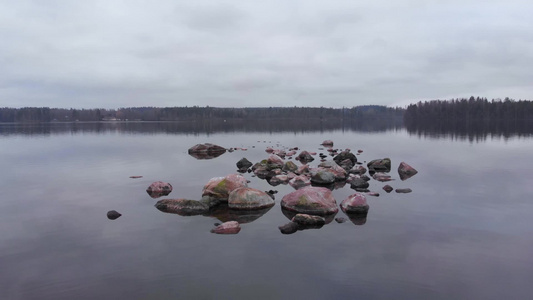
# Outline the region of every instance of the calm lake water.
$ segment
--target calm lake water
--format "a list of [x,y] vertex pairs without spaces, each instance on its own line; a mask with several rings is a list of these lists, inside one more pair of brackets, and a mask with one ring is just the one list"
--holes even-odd
[[[533,295],[533,155],[533,142],[530,136],[488,136],[472,139],[451,135],[419,135],[395,126],[373,128],[325,124],[289,125],[257,124],[110,123],[106,124],[0,125],[0,293],[0,299],[499,299],[526,299]],[[266,148],[298,147],[309,151],[324,152],[319,144],[326,139],[334,140],[335,148],[365,151],[357,158],[362,162],[385,157],[391,157],[393,181],[387,183],[396,188],[412,188],[410,194],[386,193],[381,189],[385,184],[372,179],[370,189],[380,193],[379,197],[367,197],[371,209],[364,224],[331,222],[320,229],[303,230],[290,235],[282,235],[277,227],[288,222],[279,205],[282,196],[294,190],[290,185],[271,186],[264,180],[245,174],[250,186],[262,190],[277,190],[275,206],[253,222],[241,224],[242,230],[237,235],[219,235],[209,232],[220,219],[206,216],[183,216],[161,212],[154,207],[157,200],[168,198],[201,199],[202,188],[209,179],[236,172],[236,162],[244,157],[255,163],[267,157]],[[197,160],[186,152],[192,145],[206,142],[249,149],[235,151],[210,160]],[[145,191],[152,181],[170,182],[174,189],[169,196],[153,200]],[[420,171],[414,177],[402,182],[396,170],[402,160]],[[347,185],[332,192],[338,203],[355,192]],[[114,221],[106,218],[108,210],[116,210],[124,215]],[[140,179],[130,179],[131,175],[142,175]],[[346,217],[340,210],[336,217]]]

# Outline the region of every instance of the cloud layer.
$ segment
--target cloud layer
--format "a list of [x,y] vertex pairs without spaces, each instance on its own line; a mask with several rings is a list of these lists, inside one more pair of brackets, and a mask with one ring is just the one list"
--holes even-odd
[[533,20],[530,16],[532,5],[529,1],[424,1],[420,0],[390,1],[182,1],[37,1],[21,0],[0,2],[0,66],[0,106],[40,106],[86,108],[114,108],[130,106],[320,106],[337,107],[370,104],[395,105],[429,99],[475,96],[533,99],[531,64],[533,60]]

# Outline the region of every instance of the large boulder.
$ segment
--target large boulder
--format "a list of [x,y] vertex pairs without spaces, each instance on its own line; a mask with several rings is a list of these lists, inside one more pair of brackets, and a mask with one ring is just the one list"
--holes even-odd
[[300,213],[318,215],[327,215],[337,213],[338,209],[334,198],[331,191],[329,189],[322,187],[316,187],[308,186],[310,187],[305,187],[285,195],[282,199],[281,204],[282,207],[288,210]]
[[151,184],[146,190],[147,193],[153,198],[158,198],[162,196],[166,196],[172,192],[172,185],[169,183],[160,181],[156,181]]
[[226,149],[220,146],[213,144],[209,143],[206,143],[202,144],[198,144],[192,147],[188,150],[189,155],[190,155],[198,159],[211,159],[219,156],[225,153]]
[[348,214],[367,214],[369,209],[369,204],[368,206],[366,198],[363,194],[359,193],[354,193],[356,194],[351,195],[347,198],[341,202],[340,206],[343,212],[344,212]]
[[199,215],[204,214],[209,211],[209,206],[202,202],[196,200],[180,199],[164,199],[157,202],[155,206],[158,210],[169,213],[173,213],[185,216]]
[[228,207],[231,209],[235,209],[248,210],[269,208],[275,205],[274,200],[265,192],[252,188],[246,187],[242,187],[234,190],[229,194],[228,203]]
[[215,200],[222,201],[227,201],[230,193],[235,189],[243,187],[247,187],[247,182],[245,178],[241,175],[237,174],[231,174],[224,177],[218,177],[210,179],[207,184],[203,187],[202,197],[208,197]]
[[390,172],[391,168],[391,162],[390,158],[384,158],[382,159],[377,159],[370,161],[367,165],[369,172],[382,172],[386,173]]
[[407,179],[408,179],[418,173],[418,171],[406,163],[405,162],[401,162],[398,168],[398,172],[401,180],[403,181]]

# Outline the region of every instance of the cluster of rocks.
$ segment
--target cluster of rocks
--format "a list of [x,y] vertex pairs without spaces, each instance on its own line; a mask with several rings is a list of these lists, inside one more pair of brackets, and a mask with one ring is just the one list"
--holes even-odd
[[[251,222],[268,212],[275,204],[274,195],[276,191],[262,191],[248,186],[248,182],[242,174],[251,173],[256,177],[266,180],[273,186],[284,184],[293,187],[294,191],[284,195],[280,203],[282,212],[291,222],[278,227],[282,234],[288,234],[311,228],[319,228],[333,221],[340,208],[355,225],[365,224],[369,208],[366,196],[379,196],[379,193],[368,190],[370,181],[386,182],[394,180],[390,174],[391,168],[391,159],[385,158],[372,160],[364,166],[356,157],[364,151],[360,150],[355,154],[348,149],[333,149],[333,141],[327,140],[322,143],[333,160],[326,160],[327,155],[319,153],[320,163],[314,168],[310,164],[318,153],[301,150],[297,147],[282,149],[267,148],[268,157],[254,164],[244,157],[236,163],[238,173],[210,179],[203,187],[200,200],[195,200],[180,198],[159,200],[154,206],[160,211],[187,216],[200,215],[219,218],[222,222],[210,231],[219,234],[235,234],[241,231],[240,224]],[[211,144],[199,144],[189,149],[189,154],[200,159],[207,159],[226,153],[226,148]],[[151,184],[146,191],[152,198],[156,198],[169,195],[172,191],[172,184],[158,181]],[[331,191],[347,184],[356,191],[338,204]],[[398,173],[402,181],[414,176],[418,171],[402,161],[398,168]],[[108,218],[113,220],[121,216],[117,211],[109,211]],[[382,187],[388,193],[395,189],[388,184]],[[398,188],[395,192],[404,193],[412,191],[405,188]],[[346,222],[345,218],[340,217],[335,219],[338,223]],[[293,156],[300,165],[291,160]]]

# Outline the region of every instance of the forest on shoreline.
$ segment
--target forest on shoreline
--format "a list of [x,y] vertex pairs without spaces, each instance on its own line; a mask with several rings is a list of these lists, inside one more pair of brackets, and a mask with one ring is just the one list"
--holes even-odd
[[494,123],[511,121],[520,123],[533,121],[533,101],[523,100],[516,101],[510,98],[500,99],[475,98],[473,97],[444,100],[432,100],[409,105],[405,108],[374,105],[355,106],[350,108],[302,107],[248,107],[242,108],[204,107],[195,106],[189,107],[134,107],[114,109],[73,109],[41,107],[0,108],[0,123],[33,123],[66,122],[131,121],[194,121],[217,120],[248,120],[271,119],[314,120],[353,120],[364,121],[387,120],[402,121],[406,127],[416,128],[421,126],[433,127],[445,124]]

